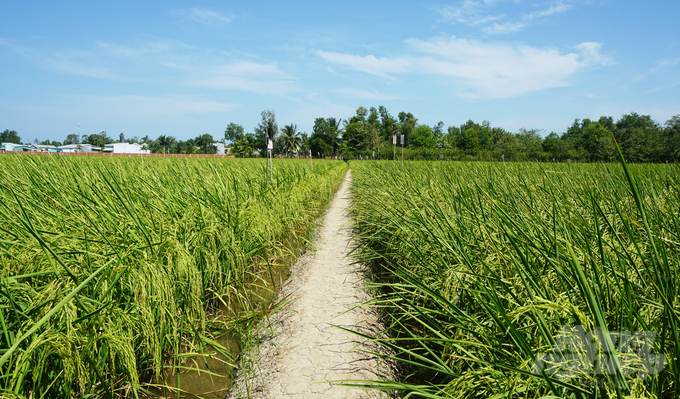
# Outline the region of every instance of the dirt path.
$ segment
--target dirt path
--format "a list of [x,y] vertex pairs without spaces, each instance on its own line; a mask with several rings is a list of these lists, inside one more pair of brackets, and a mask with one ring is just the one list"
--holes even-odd
[[241,367],[256,368],[249,377],[240,374],[230,397],[277,398],[324,398],[329,399],[386,397],[372,391],[348,388],[328,381],[349,380],[375,380],[390,372],[390,368],[379,362],[377,358],[359,350],[376,350],[357,336],[333,326],[340,326],[364,332],[377,332],[379,328],[377,313],[373,310],[353,307],[369,299],[368,295],[361,287],[361,266],[351,265],[351,259],[346,258],[352,244],[352,226],[345,211],[349,204],[349,183],[352,175],[349,171],[323,219],[323,224],[318,230],[315,244],[316,252],[310,251],[298,259],[291,272],[291,276],[280,291],[279,298],[287,297],[292,301],[286,310],[279,312],[270,319],[271,325],[263,325],[259,335],[259,343],[249,352],[242,355],[242,359],[257,359]]

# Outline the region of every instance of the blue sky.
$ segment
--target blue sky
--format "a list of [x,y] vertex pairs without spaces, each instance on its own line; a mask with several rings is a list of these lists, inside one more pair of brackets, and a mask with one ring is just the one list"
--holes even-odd
[[315,117],[349,118],[357,108],[383,105],[395,116],[401,111],[411,112],[423,124],[459,125],[470,119],[515,131],[522,128],[562,132],[577,118],[619,117],[630,112],[648,115],[661,124],[680,112],[680,1],[474,0],[443,2],[367,1],[321,2],[221,1],[186,2],[180,1],[53,2],[24,0],[0,2],[0,129],[16,130],[24,141],[64,139],[70,133],[88,134],[105,131],[113,137],[172,135],[184,140],[207,132],[219,138],[231,121],[251,132],[264,109],[274,109],[279,126],[295,122],[299,131],[310,133]]

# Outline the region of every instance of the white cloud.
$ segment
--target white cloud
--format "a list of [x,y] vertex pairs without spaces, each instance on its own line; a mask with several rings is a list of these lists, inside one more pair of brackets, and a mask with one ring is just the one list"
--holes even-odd
[[117,57],[138,58],[152,54],[168,54],[174,51],[191,50],[196,47],[181,42],[164,40],[155,40],[142,43],[135,46],[131,46],[114,43],[100,42],[95,43],[107,55]]
[[507,34],[524,30],[527,26],[527,23],[517,22],[508,22],[504,23],[495,23],[482,29],[483,32],[489,34]]
[[364,56],[352,55],[334,52],[328,52],[317,50],[316,54],[328,61],[335,64],[362,71],[371,74],[384,77],[393,80],[393,74],[402,73],[410,69],[410,61],[403,59],[389,59],[385,57],[376,57],[372,55]]
[[559,4],[552,5],[547,9],[535,11],[531,13],[524,15],[523,18],[525,20],[531,20],[535,19],[542,18],[565,12],[571,9],[571,5],[565,4],[560,2]]
[[206,9],[197,8],[193,8],[189,10],[177,10],[169,11],[170,14],[179,18],[186,18],[207,26],[214,27],[228,24],[233,21],[233,16],[224,14],[220,12]]
[[199,49],[180,42],[156,40],[131,46],[113,43],[98,42],[96,49],[89,51],[78,51],[46,52],[25,47],[19,47],[1,38],[0,45],[20,54],[51,71],[114,81],[131,81],[161,84],[180,84],[228,90],[232,89],[263,94],[280,94],[298,90],[293,78],[280,71],[277,65],[244,61],[225,63],[225,59],[233,58],[222,54],[218,55],[208,49]]
[[202,99],[191,96],[178,96],[156,97],[133,95],[126,96],[85,96],[81,98],[82,104],[87,104],[86,108],[92,108],[98,110],[106,109],[108,114],[118,116],[123,118],[144,116],[149,117],[156,117],[160,116],[173,117],[180,115],[222,112],[227,112],[239,107],[239,104],[227,103],[221,103]]
[[202,73],[192,72],[192,76],[201,76],[201,78],[194,78],[190,80],[190,84],[204,86],[221,89],[233,89],[253,92],[259,94],[280,94],[297,90],[293,80],[278,69],[277,65],[265,64],[260,64],[242,61],[216,67]]
[[507,21],[507,16],[503,13],[496,13],[492,12],[494,7],[509,0],[463,0],[456,6],[448,6],[440,8],[436,10],[442,17],[442,21],[479,28],[483,32],[490,35],[499,34],[508,34],[521,31],[527,28],[533,20],[545,18],[568,11],[572,6],[561,1],[550,4],[546,8],[523,14],[518,21]]
[[602,47],[602,43],[594,42],[586,42],[578,44],[574,47],[581,52],[585,62],[593,64],[598,64],[606,66],[614,64],[612,60],[605,56],[600,53]]
[[401,99],[404,97],[393,96],[379,93],[378,91],[370,91],[358,89],[346,88],[342,88],[338,90],[338,94],[339,93],[349,97],[358,99],[377,100],[394,100]]
[[111,67],[98,65],[90,60],[92,58],[90,53],[80,51],[66,50],[67,51],[47,52],[29,47],[18,45],[11,41],[0,38],[0,46],[4,47],[13,52],[31,61],[35,64],[44,69],[62,73],[112,80],[127,80],[115,73]]
[[468,0],[464,0],[457,6],[448,6],[440,8],[436,10],[442,17],[444,21],[463,24],[469,26],[475,26],[484,25],[498,20],[504,18],[504,15],[500,14],[494,15],[483,15],[485,10],[499,2],[496,0],[484,0],[480,1]]
[[469,98],[508,98],[539,90],[567,86],[571,77],[586,67],[593,65],[610,65],[611,61],[600,53],[602,45],[598,43],[582,43],[576,46],[576,52],[562,54],[556,49],[549,49],[506,43],[487,43],[453,37],[449,39],[439,39],[428,41],[413,39],[406,41],[420,55],[401,58],[395,58],[348,55],[333,53],[333,57],[324,57],[328,53],[318,52],[326,60],[348,68],[365,72],[378,76],[387,77],[386,72],[393,74],[427,74],[448,78],[447,82],[455,87],[458,95]]

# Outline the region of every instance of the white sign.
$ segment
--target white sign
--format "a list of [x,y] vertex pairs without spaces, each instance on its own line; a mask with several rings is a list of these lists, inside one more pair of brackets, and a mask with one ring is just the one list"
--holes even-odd
[[401,145],[404,145],[404,141],[405,137],[404,135],[401,135]]
[[269,150],[273,150],[273,142],[272,140],[268,140],[267,149]]
[[393,145],[396,145],[397,141],[397,136],[395,135],[393,135]]

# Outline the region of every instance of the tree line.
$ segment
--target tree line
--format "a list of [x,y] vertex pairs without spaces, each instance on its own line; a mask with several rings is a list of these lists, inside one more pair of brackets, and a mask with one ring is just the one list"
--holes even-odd
[[[648,116],[635,113],[626,114],[616,121],[611,116],[602,116],[598,120],[578,119],[561,134],[551,132],[542,138],[538,129],[521,129],[517,132],[510,132],[500,127],[492,127],[488,121],[480,123],[470,120],[459,126],[446,126],[441,121],[432,126],[418,123],[418,119],[410,112],[401,112],[394,117],[384,106],[366,108],[362,106],[355,111],[355,115],[345,119],[332,117],[316,118],[311,133],[299,132],[296,125],[292,123],[279,128],[274,110],[266,110],[261,113],[261,119],[252,132],[246,132],[241,124],[231,123],[225,129],[224,136],[217,139],[206,133],[184,141],[163,134],[154,140],[147,136],[126,139],[121,132],[118,141],[143,143],[152,153],[215,153],[217,149],[214,144],[218,140],[231,148],[231,153],[240,157],[249,157],[266,153],[268,140],[272,141],[274,155],[311,155],[315,157],[338,156],[346,159],[369,158],[392,159],[396,135],[398,148],[403,137],[405,159],[496,160],[578,161],[595,162],[614,160],[616,155],[612,137],[618,142],[628,162],[674,162],[680,159],[680,115],[676,115],[662,125]],[[115,141],[104,132],[81,136],[69,134],[63,144],[90,144],[101,147]],[[0,135],[1,142],[21,143],[16,131],[5,130]],[[40,144],[62,145],[58,142],[44,141]]]
[[265,153],[267,136],[274,141],[274,153],[279,154],[311,154],[315,156],[340,156],[346,159],[367,158],[389,159],[393,156],[395,135],[400,148],[403,136],[406,159],[513,160],[609,162],[615,160],[616,154],[612,136],[618,142],[626,159],[631,162],[674,162],[680,159],[680,115],[674,116],[662,126],[647,115],[640,115],[634,112],[623,115],[616,123],[612,117],[604,116],[595,121],[590,119],[577,120],[561,134],[552,132],[542,138],[539,130],[522,128],[517,132],[510,132],[500,127],[492,127],[487,120],[480,124],[470,120],[459,126],[446,127],[441,121],[432,126],[418,123],[418,119],[410,112],[401,112],[394,117],[384,106],[369,108],[359,107],[353,116],[346,119],[330,117],[315,119],[311,134],[297,132],[296,124],[285,125],[279,133],[273,111],[263,111],[262,120],[252,133],[245,133],[241,125],[231,123],[225,131],[225,141],[233,143],[232,150],[237,156],[251,156],[256,152]]

